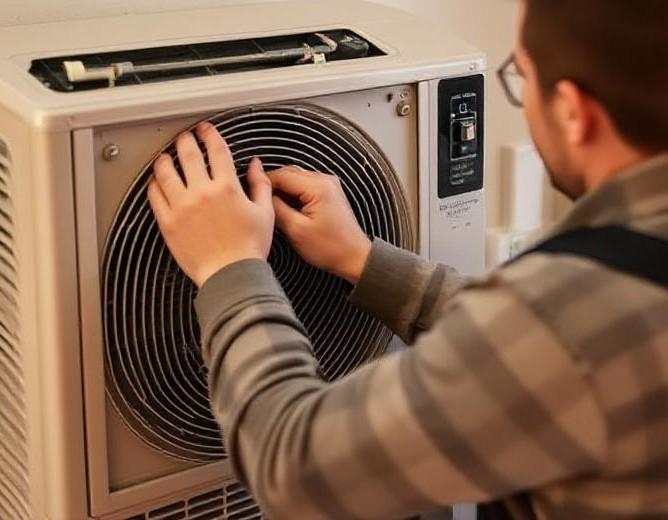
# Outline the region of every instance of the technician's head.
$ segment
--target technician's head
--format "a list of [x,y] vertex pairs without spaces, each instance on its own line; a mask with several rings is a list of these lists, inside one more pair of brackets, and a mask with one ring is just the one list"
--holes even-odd
[[[524,106],[532,135],[557,187],[572,197],[577,197],[606,181],[612,174],[645,158],[668,151],[668,0],[522,0],[520,27],[514,51],[514,63],[509,63],[503,75],[510,84],[510,95],[515,94]],[[515,64],[524,79],[521,92],[517,92],[512,69]]]

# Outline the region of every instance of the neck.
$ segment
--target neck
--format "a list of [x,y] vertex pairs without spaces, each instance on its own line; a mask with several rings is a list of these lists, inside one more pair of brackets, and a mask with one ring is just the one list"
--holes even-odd
[[590,157],[585,168],[585,186],[587,192],[595,191],[603,185],[621,175],[630,168],[642,163],[651,158],[651,154],[644,153],[624,145],[613,150],[609,149],[604,149]]

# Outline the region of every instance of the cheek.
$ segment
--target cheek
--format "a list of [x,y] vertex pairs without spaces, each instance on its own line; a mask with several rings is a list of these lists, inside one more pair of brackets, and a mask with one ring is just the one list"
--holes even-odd
[[535,145],[547,169],[554,186],[568,196],[573,197],[580,193],[576,178],[572,174],[574,170],[568,158],[568,150],[556,125],[539,90],[528,88],[525,92],[524,99],[525,111],[529,129]]
[[540,139],[545,132],[546,131],[544,117],[542,117],[540,103],[537,95],[535,89],[528,85],[527,85],[524,92],[523,100],[525,108],[525,112],[528,124],[534,139]]
[[549,123],[548,115],[545,112],[545,105],[537,89],[527,86],[524,93],[525,114],[531,135],[535,143],[537,148],[546,162],[551,161],[553,153],[552,152],[556,147],[558,140],[553,128]]
[[559,168],[559,139],[549,121],[549,115],[545,113],[546,109],[542,98],[536,89],[527,88],[524,97],[525,112],[527,121],[531,136],[537,149],[548,169],[553,170]]

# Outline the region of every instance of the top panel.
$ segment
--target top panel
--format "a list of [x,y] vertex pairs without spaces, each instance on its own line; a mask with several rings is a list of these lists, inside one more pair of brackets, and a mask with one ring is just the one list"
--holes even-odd
[[[481,52],[429,21],[400,10],[361,0],[292,0],[222,6],[218,8],[141,14],[0,28],[0,106],[6,107],[33,127],[45,130],[66,130],[199,113],[205,114],[243,105],[293,100],[471,74],[486,69],[485,57]],[[226,53],[240,53],[233,59],[254,60],[273,60],[279,58],[254,56],[246,45],[253,41],[278,42],[303,59],[306,51],[290,47],[304,43],[310,46],[305,63],[297,66],[259,67],[257,63],[238,67],[234,73],[193,74],[193,70],[204,67],[184,68],[182,63],[176,63],[179,72],[168,81],[144,81],[155,72],[150,70],[134,76],[135,84],[122,82],[133,77],[127,57],[137,51],[154,61],[156,53],[177,51],[183,61],[192,60],[194,51],[210,53],[212,42],[225,48],[214,51],[214,59],[229,58]],[[317,35],[335,36],[341,33],[369,42],[370,51],[366,59],[326,59],[331,44]],[[74,58],[68,66],[73,77],[98,77],[106,83],[123,84],[123,88],[70,88],[63,81],[63,58]],[[85,61],[92,57],[114,57],[112,61],[98,61],[99,68]],[[215,70],[222,65],[206,63]]]

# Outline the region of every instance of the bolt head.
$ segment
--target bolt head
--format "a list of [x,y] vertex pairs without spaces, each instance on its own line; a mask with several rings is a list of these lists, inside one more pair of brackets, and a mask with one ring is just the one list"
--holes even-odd
[[111,161],[117,158],[120,154],[120,149],[118,145],[114,144],[111,144],[106,146],[103,150],[102,154],[104,159],[108,161]]
[[412,108],[411,104],[405,101],[402,101],[397,107],[397,112],[399,116],[404,117],[408,116],[411,112]]

